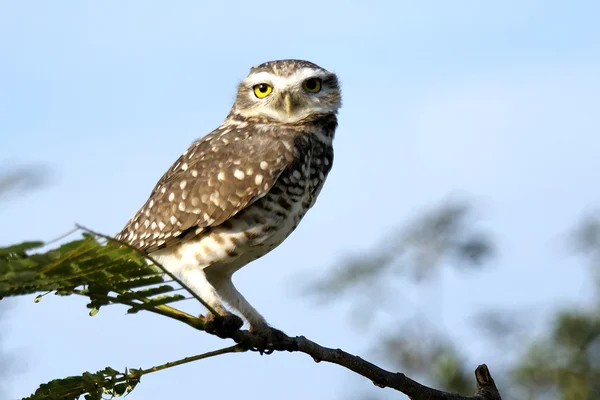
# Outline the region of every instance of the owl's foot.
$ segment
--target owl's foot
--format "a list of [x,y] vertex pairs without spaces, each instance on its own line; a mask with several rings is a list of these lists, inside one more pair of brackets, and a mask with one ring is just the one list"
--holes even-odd
[[254,349],[258,351],[262,354],[270,354],[277,350],[285,350],[286,346],[285,341],[290,338],[282,331],[269,326],[265,326],[258,329],[254,327],[250,327],[249,331],[260,339],[261,344]]
[[236,315],[231,313],[227,313],[223,315],[216,316],[209,312],[205,319],[204,326],[204,330],[208,333],[215,335],[221,338],[230,338],[233,333],[241,328],[243,324],[243,320]]

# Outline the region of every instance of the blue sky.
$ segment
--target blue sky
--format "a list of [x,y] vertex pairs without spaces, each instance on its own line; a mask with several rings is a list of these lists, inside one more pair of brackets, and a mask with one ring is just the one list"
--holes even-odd
[[[46,187],[1,207],[0,245],[31,239],[52,239],[80,223],[111,235],[117,232],[144,201],[158,178],[192,141],[218,127],[234,99],[236,84],[254,64],[279,58],[305,58],[338,73],[343,86],[344,105],[337,134],[335,166],[317,204],[297,230],[282,246],[236,275],[237,286],[271,323],[290,334],[303,334],[320,343],[365,355],[370,341],[348,323],[343,302],[330,308],[302,297],[294,279],[297,275],[317,276],[347,252],[371,248],[408,217],[452,196],[474,199],[479,214],[498,242],[500,256],[491,271],[470,275],[448,271],[439,278],[434,301],[425,304],[417,294],[404,314],[420,312],[443,321],[441,329],[452,333],[459,343],[477,336],[463,325],[476,311],[488,307],[546,310],[563,303],[585,303],[591,291],[583,270],[567,251],[566,235],[578,218],[598,205],[600,68],[600,3],[593,1],[374,1],[366,3],[332,2],[181,2],[167,6],[165,2],[0,1],[0,164],[5,168],[34,164],[47,168],[50,178]],[[108,308],[90,319],[82,299],[47,297],[38,305],[30,298],[2,301],[10,307],[5,347],[23,357],[8,391],[10,400],[31,393],[41,381],[104,368],[145,367],[224,346],[225,342],[152,315],[124,316],[124,309]],[[129,399],[187,398],[198,393],[250,398],[331,398],[354,388],[377,391],[371,384],[336,366],[317,364],[299,353],[270,356],[229,355],[180,367],[145,378]],[[491,355],[474,351],[469,362],[495,364]]]

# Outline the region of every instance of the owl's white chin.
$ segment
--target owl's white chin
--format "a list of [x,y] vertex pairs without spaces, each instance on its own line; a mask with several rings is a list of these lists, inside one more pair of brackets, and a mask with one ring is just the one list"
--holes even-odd
[[337,113],[338,107],[313,107],[309,109],[298,109],[291,113],[281,110],[269,108],[263,108],[255,110],[243,110],[238,113],[245,118],[262,117],[284,124],[294,124],[307,118],[314,115],[333,114]]

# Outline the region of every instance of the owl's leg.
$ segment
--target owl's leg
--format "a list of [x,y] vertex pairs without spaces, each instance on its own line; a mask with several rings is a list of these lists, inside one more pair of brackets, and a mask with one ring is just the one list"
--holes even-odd
[[211,333],[224,338],[229,337],[231,333],[236,331],[243,325],[243,321],[236,315],[229,312],[225,307],[215,288],[207,278],[203,269],[194,269],[183,274],[183,280],[186,285],[219,314],[215,316],[212,312],[208,312],[205,320],[205,324],[204,328],[207,333]]
[[275,344],[284,340],[287,336],[281,331],[271,327],[264,318],[245,298],[235,287],[230,276],[221,276],[217,279],[212,280],[209,274],[209,280],[214,286],[220,297],[232,307],[240,312],[248,321],[250,325],[250,331],[263,338],[265,345],[265,349],[271,348]]

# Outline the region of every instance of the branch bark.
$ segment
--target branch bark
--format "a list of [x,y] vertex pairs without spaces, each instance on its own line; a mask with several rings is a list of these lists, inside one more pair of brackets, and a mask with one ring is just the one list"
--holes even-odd
[[[412,400],[500,400],[502,399],[488,368],[485,364],[479,365],[475,371],[477,390],[473,396],[466,396],[455,393],[446,392],[431,388],[417,382],[402,373],[396,373],[388,371],[357,356],[348,353],[340,349],[335,349],[324,347],[302,336],[297,337],[289,337],[278,343],[273,343],[267,352],[269,354],[274,351],[300,352],[311,356],[316,363],[323,361],[342,366],[372,381],[374,385],[383,388],[388,387],[404,393]],[[238,330],[231,337],[235,342],[247,349],[260,349],[264,344],[261,338],[245,330]]]
[[[342,366],[372,381],[374,385],[382,388],[389,387],[405,394],[413,400],[501,400],[501,397],[488,368],[485,364],[479,365],[475,372],[477,384],[477,393],[472,396],[465,396],[454,393],[445,392],[425,386],[413,380],[402,373],[394,373],[381,368],[359,357],[348,353],[340,349],[335,349],[324,347],[302,336],[285,338],[280,342],[270,344],[268,348],[264,350],[265,344],[263,339],[246,330],[238,330],[229,337],[237,343],[238,347],[236,351],[254,350],[263,353],[270,354],[275,351],[301,352],[311,356],[316,363],[323,361]],[[185,323],[195,329],[202,331],[204,326],[203,318],[198,318],[174,308],[167,306],[152,307],[145,310]],[[131,306],[137,304],[110,296],[103,296],[103,298],[114,303],[120,303]],[[72,293],[86,296],[84,292],[76,290]]]

